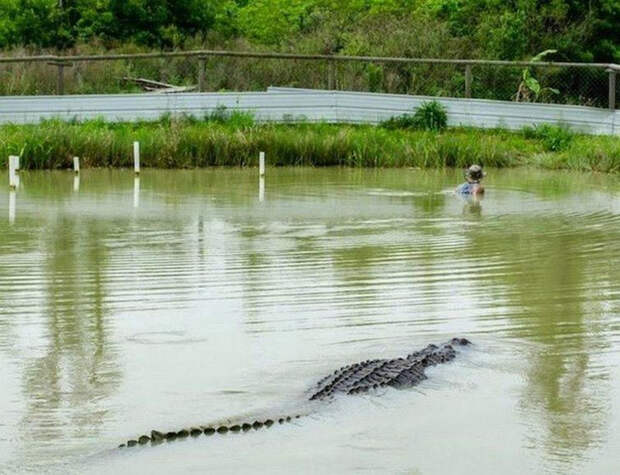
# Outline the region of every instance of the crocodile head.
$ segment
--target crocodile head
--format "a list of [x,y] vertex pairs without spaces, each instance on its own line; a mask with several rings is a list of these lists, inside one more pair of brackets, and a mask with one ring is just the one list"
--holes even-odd
[[454,345],[458,345],[465,346],[471,344],[471,343],[472,342],[465,338],[453,338],[450,340],[450,344]]

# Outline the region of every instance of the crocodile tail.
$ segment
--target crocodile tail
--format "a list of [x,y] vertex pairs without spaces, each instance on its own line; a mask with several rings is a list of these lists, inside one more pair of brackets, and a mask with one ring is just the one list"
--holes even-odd
[[131,439],[124,443],[119,445],[119,448],[130,447],[149,444],[153,445],[157,445],[164,442],[168,442],[189,437],[210,436],[217,434],[236,433],[242,433],[263,428],[269,428],[275,424],[283,424],[302,417],[300,414],[293,416],[285,416],[274,419],[256,420],[252,423],[246,422],[229,425],[219,425],[199,426],[182,429],[178,431],[171,431],[165,432],[154,430],[151,431],[150,435],[145,434],[135,439]]

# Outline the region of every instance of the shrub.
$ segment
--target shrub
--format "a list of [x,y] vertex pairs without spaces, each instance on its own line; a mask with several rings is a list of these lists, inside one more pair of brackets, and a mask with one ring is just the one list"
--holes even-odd
[[434,131],[439,131],[447,128],[447,114],[445,108],[437,101],[423,102],[414,115],[406,114],[394,117],[380,123],[381,127],[392,130],[399,129],[418,129]]
[[447,113],[444,106],[437,101],[434,100],[429,102],[424,102],[416,111],[413,117],[417,128],[428,130],[437,131],[445,129],[447,126]]

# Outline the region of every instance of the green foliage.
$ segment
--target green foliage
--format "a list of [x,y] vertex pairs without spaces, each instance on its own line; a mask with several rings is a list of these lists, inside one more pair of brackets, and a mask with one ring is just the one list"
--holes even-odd
[[[534,102],[545,93],[550,93],[555,95],[559,95],[559,90],[548,87],[542,87],[537,79],[533,77],[530,68],[528,66],[522,70],[522,79],[514,99],[518,102]],[[546,56],[557,52],[557,50],[549,49],[538,54],[531,59],[531,62],[540,62]]]
[[205,115],[205,121],[211,121],[219,123],[224,123],[227,119],[229,114],[225,105],[218,105],[214,111]]
[[603,136],[593,137],[576,135],[566,149],[556,152],[550,151],[540,154],[534,154],[529,161],[532,165],[546,168],[557,169],[563,169],[567,168],[575,170],[592,171],[611,173],[620,173],[620,141],[617,137],[611,136]]
[[528,48],[529,28],[527,12],[520,10],[515,11],[505,11],[496,16],[488,17],[480,24],[477,32],[477,36],[482,43],[486,37],[486,42],[482,44],[490,57],[505,59],[524,58],[528,53]]
[[179,43],[182,35],[206,34],[214,23],[215,17],[215,11],[211,8],[211,3],[198,0],[106,0],[107,8],[99,9],[112,14],[107,17],[113,21],[94,27],[95,31],[110,39],[126,39],[145,44],[157,44],[161,46],[173,46]]
[[237,129],[243,129],[252,127],[255,124],[254,117],[251,113],[240,111],[228,111],[226,107],[219,104],[213,112],[205,115],[205,121],[210,122],[227,125]]
[[380,127],[390,130],[407,129],[413,129],[417,128],[417,123],[413,115],[409,114],[403,114],[399,116],[392,117],[387,120],[380,123]]
[[545,49],[558,49],[557,59],[620,63],[620,50],[617,33],[620,29],[620,2],[613,0],[555,0],[551,1],[525,0],[501,2],[497,0],[93,0],[63,0],[61,8],[57,0],[0,0],[0,48],[15,46],[32,46],[63,49],[82,42],[95,41],[109,47],[128,42],[165,48],[181,47],[197,38],[203,44],[213,39],[218,47],[231,40],[241,38],[251,42],[249,46],[322,53],[335,53],[439,57],[468,56],[511,60],[525,58]]
[[68,47],[72,43],[75,33],[74,27],[75,17],[75,9],[70,6],[63,10],[59,9],[57,0],[2,0],[0,4],[0,47],[13,44],[32,44],[62,48]]
[[407,114],[391,118],[381,123],[380,126],[386,129],[392,130],[403,129],[416,129],[432,131],[441,131],[447,127],[447,113],[443,105],[437,101],[423,102],[413,115]]
[[447,126],[447,113],[444,106],[438,101],[423,102],[420,107],[416,111],[414,115],[414,120],[417,125],[417,127],[425,130],[438,131],[445,129]]
[[455,36],[473,38],[480,56],[507,60],[522,59],[538,51],[550,48],[558,48],[558,57],[566,60],[619,62],[620,56],[617,35],[620,25],[620,3],[615,0],[556,0],[543,2],[539,0],[513,0],[502,2],[495,0],[423,0],[418,8],[420,14],[426,13],[448,24],[451,32]]
[[240,29],[249,37],[256,39],[265,44],[277,44],[284,38],[308,28],[308,23],[312,21],[311,14],[317,2],[309,0],[255,0],[248,2],[239,12],[238,20]]
[[72,46],[76,41],[100,38],[109,41],[131,41],[143,44],[162,46],[174,46],[181,42],[182,38],[195,35],[205,35],[215,23],[216,13],[214,3],[198,0],[65,0],[0,0],[0,47],[11,45],[31,45],[62,49]]
[[523,129],[523,133],[526,138],[537,139],[541,141],[545,150],[555,152],[565,150],[569,147],[574,137],[574,135],[569,128],[565,127],[551,125],[545,124],[544,124],[533,127],[526,127]]
[[366,65],[367,75],[368,88],[369,92],[380,92],[382,89],[383,78],[384,74],[384,70],[382,66],[369,63]]

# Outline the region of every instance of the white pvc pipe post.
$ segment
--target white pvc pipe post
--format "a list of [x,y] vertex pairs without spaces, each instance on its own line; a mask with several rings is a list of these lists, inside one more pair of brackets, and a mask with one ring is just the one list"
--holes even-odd
[[17,157],[15,156],[9,156],[9,188],[13,190],[17,188],[17,180],[16,171]]
[[260,152],[259,155],[259,176],[261,176],[261,177],[265,175],[265,152]]
[[134,141],[133,143],[134,165],[134,169],[135,175],[139,175],[140,173],[140,144],[138,141]]
[[79,157],[73,157],[73,166],[75,174],[79,174],[80,172],[80,168]]
[[16,173],[20,171],[20,156],[15,156],[15,171]]

